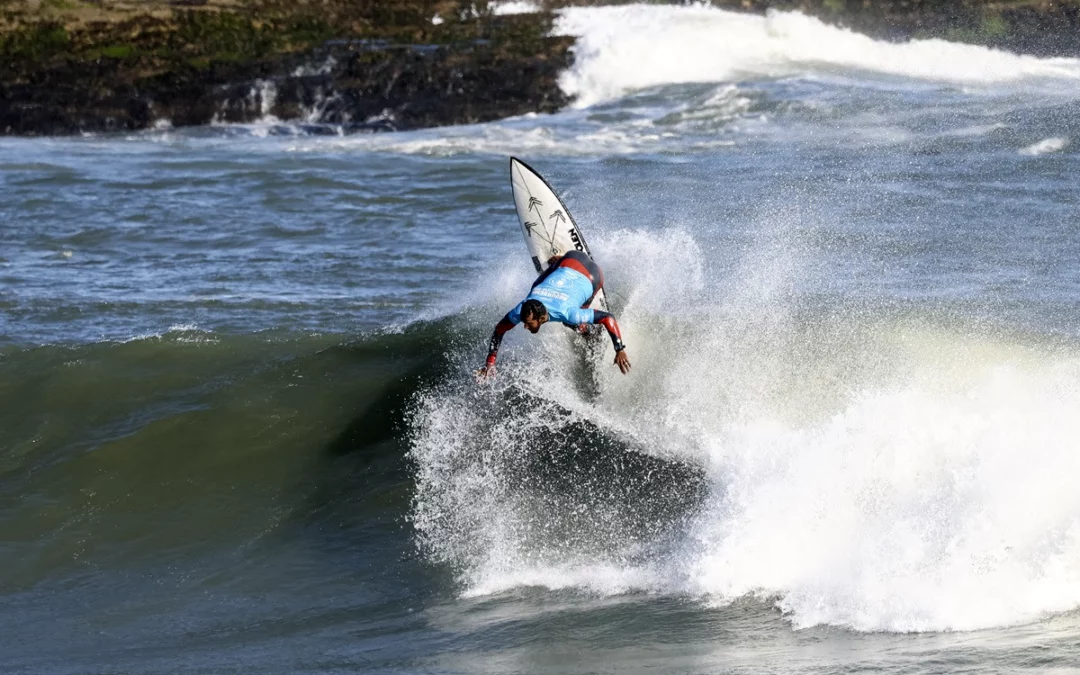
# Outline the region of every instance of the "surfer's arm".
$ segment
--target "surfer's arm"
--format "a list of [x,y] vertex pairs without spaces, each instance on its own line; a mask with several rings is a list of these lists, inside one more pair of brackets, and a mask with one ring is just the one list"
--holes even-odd
[[622,340],[620,330],[617,322],[614,316],[610,313],[599,310],[592,310],[594,315],[592,323],[603,325],[609,334],[616,353],[614,362],[619,368],[624,375],[630,371],[631,366],[625,350],[625,346]]
[[487,368],[495,365],[497,353],[502,341],[504,334],[515,327],[519,323],[512,320],[511,313],[509,313],[501,319],[496,326],[489,342],[489,351],[486,362]]
[[520,303],[512,309],[499,321],[494,330],[489,342],[489,352],[485,366],[481,369],[479,374],[485,377],[493,374],[498,350],[501,344],[504,334],[521,322],[521,311],[523,303]]
[[620,352],[624,350],[625,346],[622,340],[620,330],[617,322],[614,316],[610,313],[599,310],[594,310],[594,317],[592,323],[602,325],[607,331],[612,341],[613,346],[616,352]]

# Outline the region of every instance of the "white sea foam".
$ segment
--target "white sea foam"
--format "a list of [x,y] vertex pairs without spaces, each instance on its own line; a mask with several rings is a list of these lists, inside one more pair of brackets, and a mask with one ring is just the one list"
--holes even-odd
[[491,3],[490,5],[492,12],[496,15],[507,15],[529,13],[540,11],[539,3],[532,0],[507,0],[507,1]]
[[[514,120],[483,125],[451,127],[394,134],[363,134],[340,138],[300,138],[290,141],[286,149],[290,152],[324,152],[329,150],[386,152],[436,156],[451,156],[470,153],[486,153],[504,156],[519,154],[529,156],[557,154],[566,156],[615,155],[654,150],[664,151],[671,140],[659,130],[640,125],[628,124],[584,128],[531,123],[526,125]],[[714,138],[685,144],[688,149],[725,146],[731,143],[730,139]]]
[[172,325],[162,332],[148,332],[117,340],[123,344],[146,341],[155,341],[167,339],[179,343],[216,343],[220,340],[212,334],[199,328],[197,324],[190,323]]
[[770,11],[766,16],[730,12],[706,6],[627,5],[614,7],[572,8],[563,11],[556,25],[557,33],[577,36],[575,65],[559,80],[564,90],[578,97],[576,105],[583,107],[620,97],[630,91],[671,83],[732,81],[748,77],[773,77],[805,72],[868,71],[895,76],[968,85],[982,85],[1036,79],[1064,80],[1073,88],[1080,80],[1080,60],[1063,58],[1043,59],[941,40],[917,40],[899,44],[884,42],[793,12]]
[[[778,605],[796,628],[822,624],[868,631],[964,630],[1021,623],[1080,607],[1080,494],[1073,481],[1080,472],[1080,424],[1071,412],[1080,407],[1080,349],[1052,348],[911,318],[902,321],[868,310],[816,316],[790,299],[814,269],[810,261],[764,225],[762,239],[721,282],[705,278],[706,255],[684,231],[617,233],[620,255],[604,261],[609,277],[620,280],[619,316],[635,367],[628,378],[602,367],[600,397],[589,398],[571,370],[576,348],[560,331],[508,335],[498,380],[489,388],[466,384],[476,349],[464,349],[460,383],[422,394],[410,422],[411,453],[418,470],[413,521],[429,553],[460,568],[464,594],[479,596],[527,585],[605,595],[641,592],[695,596],[707,604],[725,604],[750,595]],[[602,503],[581,504],[538,481],[520,490],[520,461],[535,449],[525,441],[544,431],[556,439],[573,420],[586,420],[628,446],[703,468],[708,493],[684,521],[675,516],[661,537],[633,535],[634,508]],[[492,286],[491,305],[507,306],[519,274]],[[509,410],[497,407],[506,395],[523,388],[538,404]],[[617,250],[596,236],[598,250]]]
[[1069,143],[1069,139],[1062,137],[1053,137],[1044,139],[1020,150],[1020,154],[1034,156],[1058,152],[1064,149]]
[[326,57],[321,64],[317,65],[311,63],[302,65],[295,68],[292,74],[293,77],[308,77],[326,75],[332,73],[337,64],[337,60],[332,55]]

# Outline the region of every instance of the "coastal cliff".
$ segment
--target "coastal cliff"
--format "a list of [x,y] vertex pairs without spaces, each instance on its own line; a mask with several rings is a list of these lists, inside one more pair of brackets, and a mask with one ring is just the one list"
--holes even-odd
[[[312,133],[396,130],[487,121],[530,112],[555,112],[571,101],[558,87],[558,74],[572,64],[573,37],[550,36],[555,10],[569,5],[616,4],[586,0],[543,0],[532,13],[500,15],[484,0],[195,0],[149,1],[0,0],[0,135],[48,135],[251,121],[271,117],[308,123]],[[881,39],[900,40],[935,37],[1044,56],[1080,55],[1080,1],[880,0],[713,0],[714,6],[740,11],[797,10]]]

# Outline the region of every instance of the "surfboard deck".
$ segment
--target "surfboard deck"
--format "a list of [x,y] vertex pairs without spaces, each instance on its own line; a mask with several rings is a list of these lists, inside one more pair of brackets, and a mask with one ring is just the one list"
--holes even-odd
[[[538,274],[547,269],[552,259],[562,256],[569,250],[578,250],[593,258],[592,254],[579,227],[552,187],[541,175],[520,159],[512,157],[510,161],[511,183],[516,210],[528,250],[535,268]],[[601,288],[587,308],[609,311],[605,291]]]

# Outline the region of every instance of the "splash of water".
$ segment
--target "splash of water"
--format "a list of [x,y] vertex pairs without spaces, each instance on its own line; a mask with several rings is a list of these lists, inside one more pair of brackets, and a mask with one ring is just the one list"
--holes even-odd
[[[418,471],[413,521],[427,555],[456,569],[465,594],[488,594],[524,586],[568,588],[601,595],[638,592],[694,596],[707,604],[726,604],[750,595],[776,604],[796,627],[826,624],[868,631],[963,630],[1020,623],[1080,606],[1080,499],[1070,479],[1080,473],[1080,427],[1069,421],[1080,402],[1080,349],[1020,340],[924,316],[897,317],[871,307],[822,310],[798,300],[797,288],[816,272],[811,258],[788,245],[782,231],[766,232],[724,279],[710,279],[705,253],[686,232],[672,230],[659,235],[633,231],[610,234],[620,245],[597,248],[621,252],[605,264],[624,289],[620,318],[636,364],[631,378],[600,368],[600,394],[592,395],[574,367],[578,346],[558,331],[509,343],[499,384],[488,390],[463,382],[475,349],[462,350],[462,383],[421,393],[410,422],[411,456]],[[611,492],[607,484],[644,479],[632,470],[592,484],[551,475],[560,451],[596,463],[643,453],[700,472],[703,488],[697,494],[657,497],[661,483],[645,491]]]

